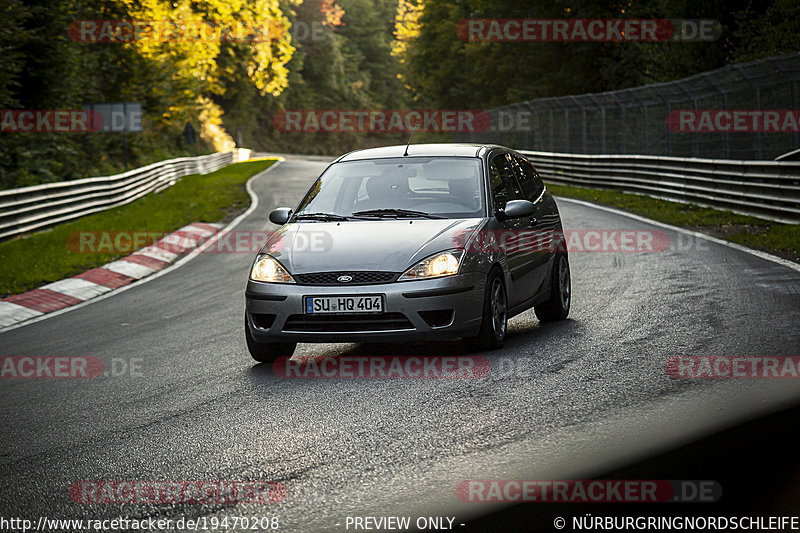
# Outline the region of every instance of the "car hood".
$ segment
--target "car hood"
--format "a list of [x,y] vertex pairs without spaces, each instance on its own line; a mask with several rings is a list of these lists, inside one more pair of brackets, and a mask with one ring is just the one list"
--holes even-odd
[[291,274],[339,271],[380,271],[401,272],[427,256],[444,250],[461,247],[471,234],[482,225],[484,218],[465,219],[416,219],[334,222],[304,222],[287,224],[274,233],[262,248],[261,253],[268,253],[282,263]]

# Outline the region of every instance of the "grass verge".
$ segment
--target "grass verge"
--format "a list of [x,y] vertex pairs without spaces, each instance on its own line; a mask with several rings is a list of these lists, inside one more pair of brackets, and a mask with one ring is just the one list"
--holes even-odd
[[244,183],[252,176],[273,164],[275,160],[257,160],[230,165],[207,175],[192,175],[184,177],[171,187],[157,194],[150,194],[129,204],[90,215],[38,232],[0,244],[0,297],[24,292],[50,282],[69,277],[128,255],[130,251],[111,253],[75,253],[67,245],[70,234],[83,231],[170,232],[192,222],[228,222],[250,204]]
[[548,189],[555,195],[588,201],[617,208],[658,221],[689,229],[767,252],[800,263],[800,226],[773,222],[721,210],[674,202],[614,190],[596,189],[551,184],[547,184]]

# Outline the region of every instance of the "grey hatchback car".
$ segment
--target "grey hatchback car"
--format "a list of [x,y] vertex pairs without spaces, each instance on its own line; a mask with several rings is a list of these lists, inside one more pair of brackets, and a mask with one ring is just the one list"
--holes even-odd
[[266,362],[292,355],[298,342],[384,342],[447,339],[465,339],[478,349],[496,349],[504,344],[508,319],[533,307],[540,321],[563,320],[568,314],[572,298],[567,250],[557,244],[563,228],[556,202],[527,158],[503,146],[462,144],[422,144],[357,150],[340,157],[327,167],[295,208],[281,207],[270,213],[270,221],[281,226],[262,247],[252,266],[246,288],[245,334],[248,348],[255,361]]

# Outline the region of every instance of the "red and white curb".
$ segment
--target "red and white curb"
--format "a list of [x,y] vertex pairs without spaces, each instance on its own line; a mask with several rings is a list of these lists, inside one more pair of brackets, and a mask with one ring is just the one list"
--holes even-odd
[[8,326],[80,303],[133,282],[163,269],[178,259],[182,255],[195,249],[221,230],[221,224],[197,223],[188,224],[153,244],[137,251],[124,258],[90,270],[71,278],[61,280],[21,294],[9,296],[0,300],[0,328]]

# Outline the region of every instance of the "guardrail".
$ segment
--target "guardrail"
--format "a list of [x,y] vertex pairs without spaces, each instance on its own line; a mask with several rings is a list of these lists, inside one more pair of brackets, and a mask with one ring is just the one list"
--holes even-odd
[[529,159],[545,181],[560,184],[615,189],[670,200],[729,210],[733,212],[785,223],[800,224],[800,161],[749,161],[637,155],[587,155],[519,150]]
[[207,174],[235,162],[244,161],[249,158],[250,150],[238,149],[233,151],[194,157],[184,157],[159,162],[112,176],[87,178],[0,191],[0,240],[5,240],[18,235],[47,227],[79,217],[129,203],[151,192],[158,192],[169,187],[182,177],[193,174]]

